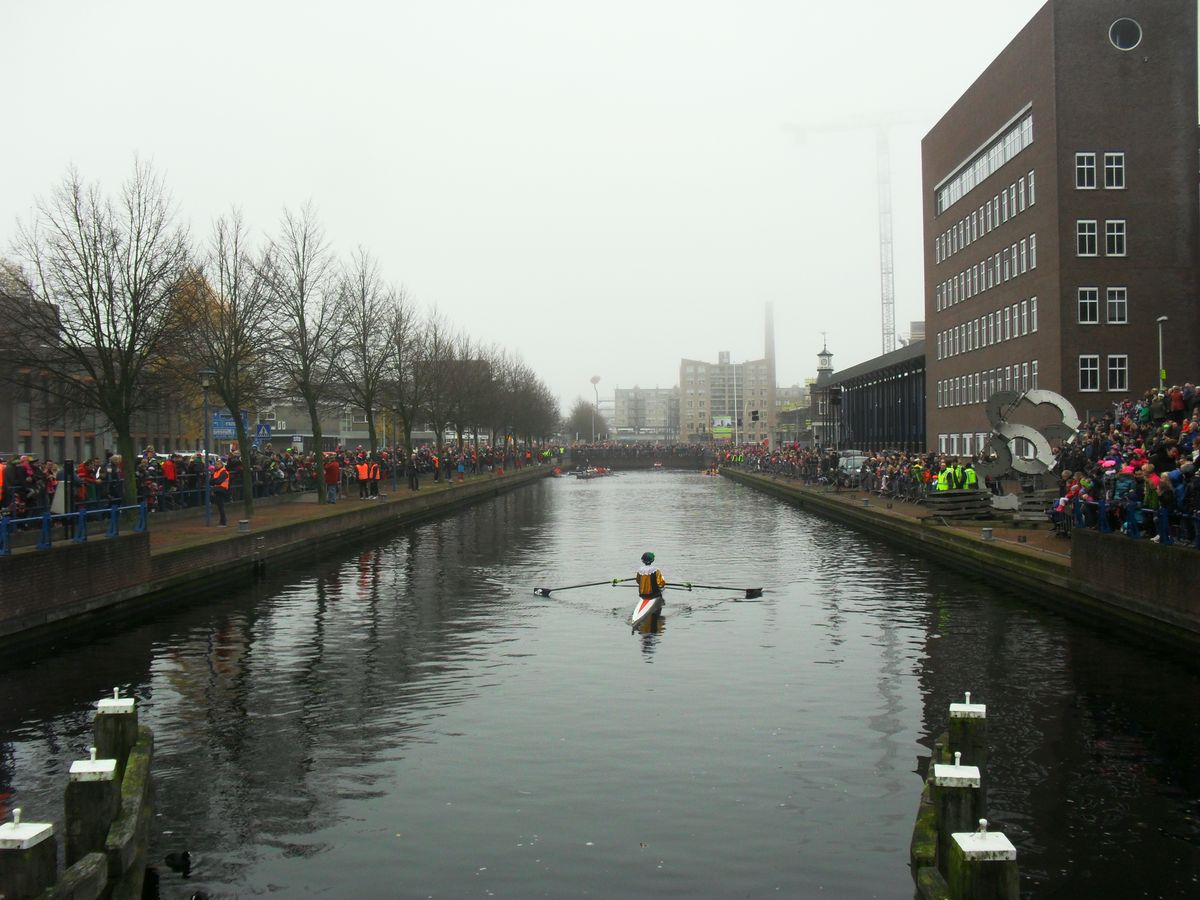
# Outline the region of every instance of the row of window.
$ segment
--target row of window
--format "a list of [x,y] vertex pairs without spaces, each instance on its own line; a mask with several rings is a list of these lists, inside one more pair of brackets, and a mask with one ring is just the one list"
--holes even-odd
[[991,395],[999,391],[1011,391],[1022,392],[1037,389],[1038,375],[1038,359],[943,379],[938,381],[936,389],[937,408],[946,408],[986,402]]
[[[1079,391],[1084,392],[1095,392],[1101,389],[1100,355],[1096,354],[1079,355]],[[1108,354],[1107,359],[1107,390],[1115,392],[1127,392],[1129,383],[1128,372],[1128,354]]]
[[[944,433],[938,434],[938,452],[943,455],[960,456],[972,456],[975,452],[984,450],[988,445],[990,434],[985,432],[977,433],[948,434]],[[1033,459],[1035,454],[1032,444],[1023,438],[1017,438],[1010,443],[1010,448],[1014,454],[1026,459]]]
[[1036,234],[1032,234],[973,265],[935,286],[935,308],[939,312],[1037,267],[1037,247]]
[[[1080,287],[1077,296],[1077,320],[1079,324],[1101,324],[1101,315],[1100,292],[1098,287]],[[1107,287],[1105,291],[1105,323],[1110,324],[1128,324],[1128,292],[1126,287]]]
[[1008,130],[973,158],[961,164],[956,175],[936,192],[936,215],[941,214],[1033,142],[1032,113],[1022,117]]
[[[1125,154],[1121,152],[1105,152],[1103,156],[1103,188],[1121,190],[1125,188]],[[1083,152],[1075,154],[1076,189],[1088,190],[1097,188],[1097,154],[1093,152]]]
[[936,343],[936,358],[940,360],[1036,332],[1038,328],[1038,301],[1036,296],[979,317],[938,333]]
[[[1105,220],[1105,256],[1126,257],[1127,247],[1127,225],[1125,219]],[[1077,256],[1090,257],[1098,256],[1098,222],[1094,220],[1076,220]]]
[[976,241],[1013,217],[1035,203],[1035,181],[1034,172],[1030,171],[972,212],[935,238],[935,260],[939,264]]

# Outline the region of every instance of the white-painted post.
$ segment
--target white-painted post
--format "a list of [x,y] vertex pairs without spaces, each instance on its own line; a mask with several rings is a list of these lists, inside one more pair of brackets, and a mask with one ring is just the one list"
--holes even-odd
[[[966,692],[964,703],[951,703],[949,707],[949,752],[960,752],[963,758],[968,760],[982,771],[986,769],[988,756],[987,739],[987,705],[972,701],[970,692]],[[981,781],[981,794],[986,804],[986,781]]]
[[54,885],[57,879],[57,841],[54,837],[54,825],[49,823],[21,822],[21,809],[14,808],[12,822],[0,824],[0,897],[17,899],[39,896]]
[[104,853],[106,836],[120,806],[120,794],[116,771],[118,762],[114,759],[97,759],[97,748],[91,747],[89,759],[72,762],[64,800],[65,814],[65,862],[68,867],[92,852]]
[[99,759],[116,759],[118,780],[122,777],[130,751],[137,741],[138,719],[135,700],[131,697],[121,698],[119,688],[113,688],[113,697],[101,699],[97,704],[97,712],[94,722],[94,737]]
[[980,769],[974,765],[962,765],[962,754],[956,751],[953,764],[934,764],[931,786],[931,797],[935,810],[937,825],[937,856],[939,867],[944,870],[950,852],[951,834],[970,829],[982,814],[982,799],[980,791]]
[[978,830],[952,834],[947,880],[952,896],[977,900],[1019,900],[1019,875],[1016,849],[1009,839],[1000,832],[988,831],[988,821],[980,818]]

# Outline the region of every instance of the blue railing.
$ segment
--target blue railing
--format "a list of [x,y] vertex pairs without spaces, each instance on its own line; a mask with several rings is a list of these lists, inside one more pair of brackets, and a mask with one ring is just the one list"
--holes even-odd
[[121,514],[137,510],[138,516],[133,528],[135,534],[148,531],[148,506],[144,501],[136,505],[107,507],[100,509],[81,509],[74,513],[53,515],[47,512],[39,516],[16,519],[6,516],[0,516],[0,556],[11,555],[13,529],[22,526],[35,526],[41,529],[36,548],[40,550],[50,549],[52,545],[53,527],[57,522],[64,526],[64,538],[80,544],[88,540],[88,519],[107,519],[106,538],[119,536]]
[[[1158,543],[1168,545],[1179,543],[1181,539],[1188,540],[1186,530],[1192,531],[1190,541],[1196,549],[1200,549],[1200,513],[1172,512],[1166,508],[1148,509],[1136,500],[1127,497],[1118,507],[1116,517],[1122,533],[1131,538],[1137,539],[1144,537],[1144,525],[1152,522]],[[1073,527],[1082,528],[1094,528],[1103,533],[1111,533],[1113,529],[1113,518],[1110,514],[1110,502],[1104,499],[1098,501],[1082,500],[1077,497],[1072,500],[1071,516]],[[1095,521],[1089,521],[1088,509],[1094,510]],[[1183,527],[1188,519],[1191,523],[1190,530]]]

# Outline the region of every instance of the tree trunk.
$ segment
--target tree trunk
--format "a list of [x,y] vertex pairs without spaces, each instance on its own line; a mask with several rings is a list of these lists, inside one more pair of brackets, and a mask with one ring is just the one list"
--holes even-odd
[[323,438],[317,405],[314,397],[306,395],[305,400],[310,415],[314,444],[314,468],[315,472],[317,501],[320,504],[328,502],[326,491],[322,490],[324,471]]
[[240,413],[240,407],[234,412],[235,428],[242,465],[243,508],[245,517],[249,520],[253,514],[253,476],[249,466],[250,455],[248,451],[249,445],[247,439],[248,435]]

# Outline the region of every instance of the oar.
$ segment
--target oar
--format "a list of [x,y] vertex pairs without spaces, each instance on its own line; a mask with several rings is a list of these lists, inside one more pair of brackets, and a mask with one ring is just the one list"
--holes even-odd
[[704,589],[737,591],[745,593],[745,599],[753,599],[761,597],[764,589],[760,587],[741,587],[719,586],[697,584],[689,582],[675,583],[668,582],[667,586],[682,588],[690,591],[694,589]]
[[634,577],[621,579],[613,579],[602,581],[552,588],[535,588],[534,593],[539,596],[548,597],[554,591],[561,591],[592,586],[611,585],[615,586],[619,583],[636,580]]

